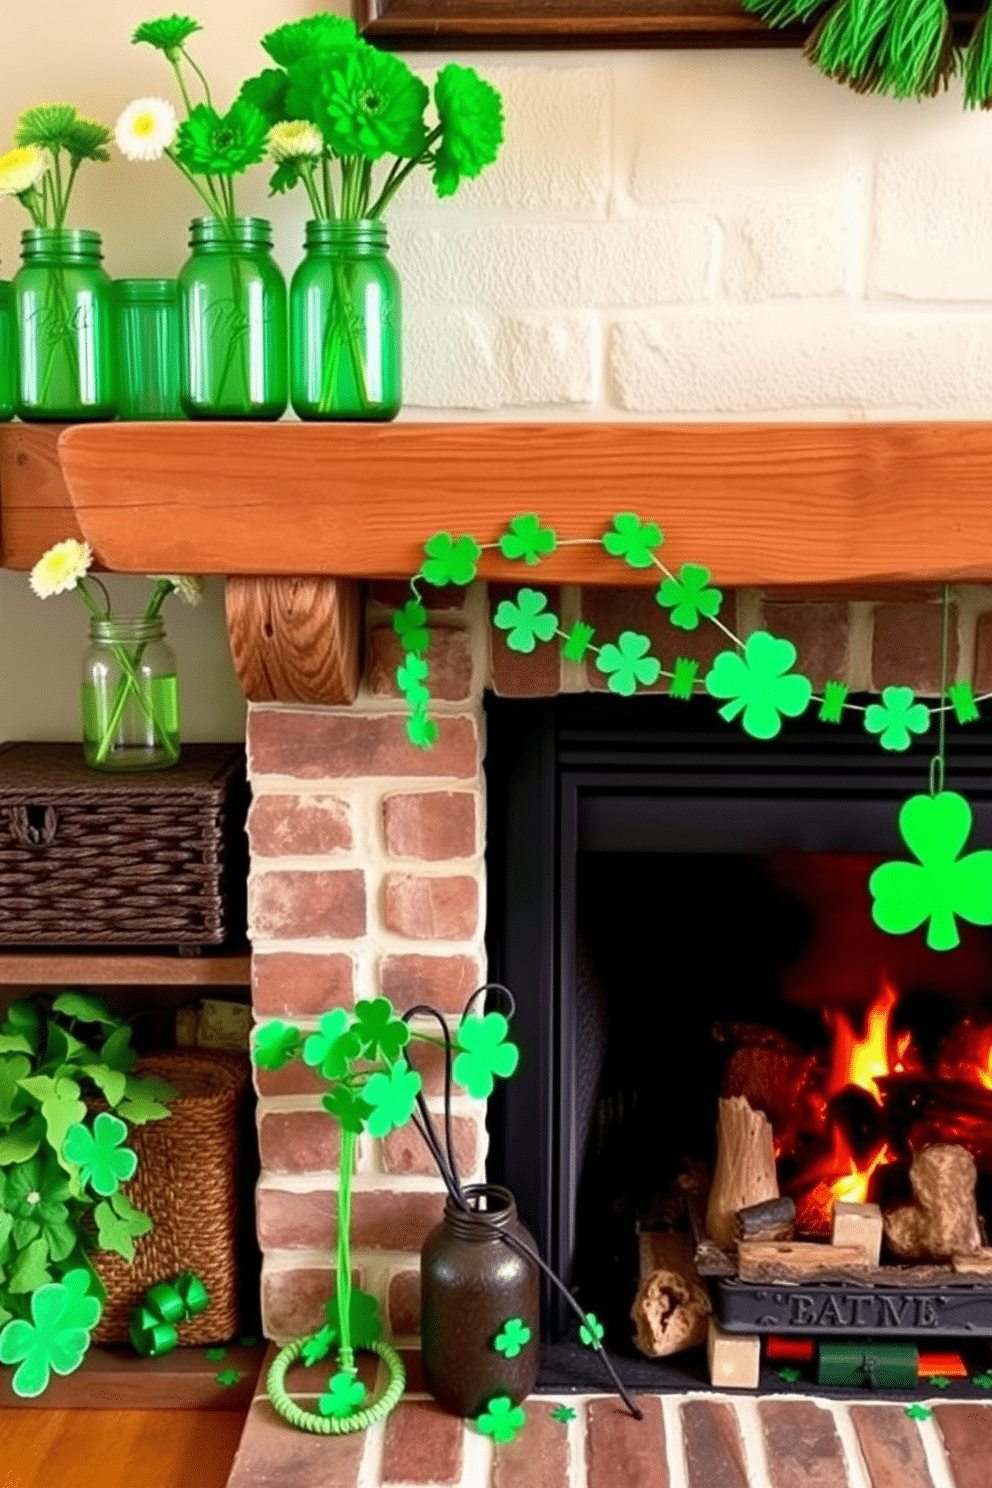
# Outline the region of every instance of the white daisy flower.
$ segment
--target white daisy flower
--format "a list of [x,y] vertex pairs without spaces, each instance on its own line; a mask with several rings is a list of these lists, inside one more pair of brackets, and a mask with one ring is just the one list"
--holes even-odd
[[160,582],[164,581],[169,583],[182,601],[188,605],[195,606],[201,602],[204,589],[203,580],[197,576],[179,575],[153,575],[152,577]]
[[172,143],[177,131],[177,120],[175,111],[170,103],[160,98],[146,97],[135,100],[124,109],[115,125],[115,140],[122,154],[131,161],[150,161],[159,159]]
[[87,572],[92,561],[92,552],[88,543],[67,539],[48,550],[34,566],[29,577],[30,587],[38,597],[43,598],[74,589]]
[[314,124],[301,120],[279,122],[270,129],[268,140],[268,154],[276,164],[302,159],[317,159],[322,155],[324,147],[322,135]]
[[18,195],[37,185],[49,165],[47,153],[35,145],[16,148],[0,156],[0,195]]

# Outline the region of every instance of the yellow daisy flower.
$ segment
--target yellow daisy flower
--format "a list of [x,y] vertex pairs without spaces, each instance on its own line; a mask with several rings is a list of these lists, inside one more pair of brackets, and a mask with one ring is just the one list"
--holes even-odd
[[315,159],[320,157],[323,151],[323,137],[314,124],[301,120],[292,120],[279,123],[273,126],[268,135],[268,154],[276,164],[301,159]]
[[74,589],[87,572],[92,561],[92,552],[88,543],[68,539],[50,548],[33,567],[29,579],[30,587],[38,597],[44,598]]
[[170,103],[160,98],[146,97],[132,101],[123,111],[115,124],[115,140],[122,154],[130,161],[149,161],[159,159],[172,143],[178,130],[175,111]]
[[45,152],[35,145],[12,149],[0,157],[0,195],[18,195],[37,185],[48,166],[48,159]]

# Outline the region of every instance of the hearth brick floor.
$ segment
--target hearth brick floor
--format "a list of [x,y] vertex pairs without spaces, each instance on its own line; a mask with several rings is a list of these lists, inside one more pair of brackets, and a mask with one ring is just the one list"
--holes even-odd
[[[634,1422],[616,1396],[533,1396],[526,1402],[527,1424],[513,1443],[495,1446],[472,1426],[444,1413],[421,1390],[417,1358],[407,1358],[411,1390],[387,1421],[365,1433],[332,1439],[298,1432],[281,1421],[264,1395],[264,1369],[227,1488],[530,1488],[992,1488],[992,1403],[926,1401],[930,1414],[922,1420],[906,1414],[906,1406],[877,1399],[855,1402],[791,1397],[639,1395],[644,1421]],[[301,1392],[308,1382],[303,1370],[293,1370],[288,1383],[293,1398],[314,1410],[316,1399]],[[561,1403],[575,1410],[575,1419],[561,1424],[551,1413]]]

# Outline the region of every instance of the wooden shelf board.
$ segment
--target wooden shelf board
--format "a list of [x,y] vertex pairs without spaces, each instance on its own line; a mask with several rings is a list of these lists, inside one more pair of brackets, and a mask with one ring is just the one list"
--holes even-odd
[[58,452],[58,440],[64,426],[56,425],[11,423],[0,426],[0,562],[6,569],[29,570],[48,547],[66,538],[83,538],[60,468]]
[[[60,460],[80,526],[105,566],[121,571],[400,577],[417,570],[423,540],[439,527],[492,543],[513,513],[535,510],[565,538],[597,536],[615,511],[633,510],[663,526],[669,567],[690,559],[708,564],[717,582],[730,585],[846,584],[992,579],[992,523],[988,522],[992,422],[658,425],[640,423],[323,425],[278,423],[76,425],[59,438]],[[494,580],[653,585],[657,571],[631,570],[596,548],[562,548],[536,572],[485,553],[479,573]]]
[[9,952],[0,950],[0,985],[61,985],[65,984],[107,986],[119,985],[232,987],[251,985],[250,955],[180,956],[81,951]]
[[[68,1376],[52,1375],[45,1393],[30,1400],[15,1395],[11,1387],[13,1369],[0,1370],[0,1409],[20,1408],[59,1409],[188,1409],[248,1412],[266,1353],[264,1343],[250,1348],[229,1346],[222,1362],[207,1361],[204,1348],[179,1348],[159,1359],[141,1359],[126,1345],[94,1345],[89,1349],[80,1368]],[[232,1367],[242,1375],[236,1384],[226,1387],[215,1382],[218,1373]]]

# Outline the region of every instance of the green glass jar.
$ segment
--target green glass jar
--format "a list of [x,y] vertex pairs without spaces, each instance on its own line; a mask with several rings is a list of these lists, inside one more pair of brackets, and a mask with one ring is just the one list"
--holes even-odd
[[293,408],[302,420],[343,419],[392,420],[401,407],[401,308],[399,279],[388,259],[385,224],[376,220],[307,222],[304,259],[294,273],[290,289],[291,398]]
[[12,283],[18,367],[18,389],[14,410],[25,421],[56,421],[109,420],[117,414],[112,284],[101,265],[101,239],[97,232],[79,229],[31,227],[22,233],[22,264]]
[[180,342],[178,285],[174,279],[118,279],[114,284],[119,394],[119,417],[128,420],[175,420],[183,417],[180,395]]
[[181,403],[188,418],[277,419],[285,411],[288,395],[287,324],[286,290],[283,275],[271,256],[272,239],[270,222],[258,217],[235,218],[231,224],[214,216],[193,219],[190,238],[191,255],[178,276],[182,348]]
[[164,637],[164,625],[160,614],[151,618],[129,616],[92,618],[90,626],[90,644],[82,659],[81,716],[84,758],[95,769],[111,772],[163,769],[177,763],[180,752],[179,705],[176,660]]
[[16,345],[14,334],[12,287],[7,281],[0,281],[0,422],[8,421],[13,417],[17,378]]

